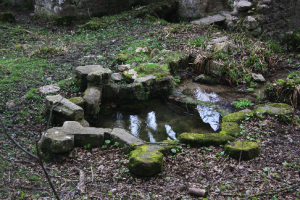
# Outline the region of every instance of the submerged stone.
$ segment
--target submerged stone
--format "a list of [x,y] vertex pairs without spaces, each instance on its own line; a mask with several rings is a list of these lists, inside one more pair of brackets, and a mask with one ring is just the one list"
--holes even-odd
[[226,144],[229,141],[235,141],[235,138],[231,137],[230,135],[217,133],[202,134],[196,133],[182,133],[178,138],[180,142],[191,145],[191,146],[195,147],[210,146],[210,145],[217,146]]
[[161,172],[163,168],[163,159],[164,155],[159,151],[164,148],[163,147],[159,145],[144,145],[140,146],[137,146],[135,150],[130,153],[129,162],[128,168],[129,168],[130,173],[140,176],[151,176],[156,175],[156,174]]
[[258,143],[254,142],[246,141],[239,141],[241,142],[236,142],[229,144],[225,145],[224,149],[225,153],[227,153],[231,157],[238,160],[241,158],[241,160],[250,160],[258,156],[260,152],[260,148]]

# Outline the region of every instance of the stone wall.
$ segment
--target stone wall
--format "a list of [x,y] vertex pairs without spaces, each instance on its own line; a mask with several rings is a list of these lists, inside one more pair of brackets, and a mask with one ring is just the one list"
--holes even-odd
[[48,16],[63,16],[67,15],[86,16],[93,14],[101,13],[106,14],[115,14],[124,11],[129,10],[133,7],[137,5],[142,5],[153,2],[155,0],[35,0],[35,14],[39,15]]
[[[243,0],[237,2],[234,10],[232,14],[236,16],[236,22],[239,22],[238,18],[243,20],[242,23],[245,29],[257,35],[261,35],[264,31],[266,35],[267,35],[281,39],[291,30],[300,29],[300,0],[257,0],[247,1]],[[252,6],[247,7],[247,3]]]
[[212,0],[214,1],[208,0],[179,0],[179,8],[178,13],[180,17],[185,18],[201,18],[210,13],[216,12],[222,10],[226,8],[228,8],[228,0]]

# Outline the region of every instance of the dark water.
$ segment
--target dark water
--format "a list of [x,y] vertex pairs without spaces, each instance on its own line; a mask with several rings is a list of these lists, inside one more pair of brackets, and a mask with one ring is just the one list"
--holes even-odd
[[170,107],[164,104],[160,103],[153,106],[148,107],[137,110],[128,111],[115,109],[108,115],[104,115],[100,116],[98,120],[93,124],[97,127],[108,128],[117,128],[115,127],[123,128],[127,130],[132,134],[146,141],[151,142],[159,142],[167,139],[172,140],[176,139],[180,134],[184,132],[203,133],[210,133],[215,132],[212,128],[209,123],[204,123],[199,114],[195,113],[193,116],[187,109],[185,113]]

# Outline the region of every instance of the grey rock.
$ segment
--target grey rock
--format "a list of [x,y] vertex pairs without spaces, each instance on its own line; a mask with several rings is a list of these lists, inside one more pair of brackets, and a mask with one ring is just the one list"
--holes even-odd
[[[56,95],[52,96],[46,96],[45,107],[45,109],[49,112],[53,105],[58,104],[53,110],[53,113],[54,117],[57,116],[63,117],[64,121],[70,120],[75,121],[82,119],[84,115],[84,111],[83,108],[80,107],[68,100],[64,98],[60,95]],[[58,122],[61,123],[62,123],[62,121]]]
[[261,4],[259,3],[257,7],[257,11],[262,14],[266,14],[271,11],[271,7],[265,4]]
[[101,92],[98,88],[94,87],[91,87],[86,90],[83,97],[86,102],[86,110],[85,110],[87,115],[94,115],[99,113],[100,109],[99,105],[101,100]]
[[220,77],[222,73],[221,70],[221,69],[223,66],[223,64],[219,63],[216,61],[210,60],[209,63],[209,69],[208,74],[214,77]]
[[16,105],[15,101],[13,100],[11,100],[6,103],[6,107],[9,109],[13,109]]
[[116,84],[112,83],[110,83],[104,86],[103,87],[103,95],[102,93],[103,98],[108,99],[116,98],[117,97],[119,92],[119,88]]
[[249,30],[253,30],[257,28],[258,26],[258,24],[255,18],[251,16],[247,16],[243,22],[243,26]]
[[221,37],[211,40],[211,42],[209,43],[213,44],[220,43],[228,41],[228,36],[222,36],[224,37]]
[[122,73],[124,78],[126,81],[126,82],[130,83],[134,82],[134,81],[137,77],[138,74],[137,73],[134,69],[129,69],[131,70],[125,71]]
[[109,82],[112,72],[110,69],[100,67],[102,68],[96,71],[90,72],[87,76],[87,81],[95,85],[99,85],[106,84]]
[[135,51],[135,54],[142,53],[146,53],[150,54],[152,50],[149,46],[140,46],[142,47],[137,47]]
[[259,112],[261,113],[262,111],[268,113],[270,115],[293,115],[294,113],[294,109],[290,105],[282,103],[274,103],[267,105],[261,104],[263,105],[258,105],[254,107],[254,110],[256,113]]
[[255,81],[261,82],[265,82],[265,79],[262,74],[260,74],[252,73],[252,77],[254,80]]
[[215,79],[214,79],[209,76],[202,74],[198,76],[193,79],[194,83],[195,82],[206,84],[210,84],[211,85],[216,84],[216,83]]
[[142,77],[135,79],[135,81],[133,82],[139,83],[143,83],[148,82],[152,80],[156,80],[156,77],[153,75],[148,75],[150,76]]
[[121,72],[128,70],[131,68],[129,64],[125,65],[119,65],[118,67],[118,71]]
[[103,67],[100,65],[89,65],[85,66],[80,66],[76,68],[76,73],[75,71],[77,78],[82,79],[87,79],[87,77],[89,73],[103,70]]
[[76,122],[81,123],[79,124],[83,127],[90,127],[90,126],[89,122],[84,119],[83,119]]
[[199,24],[197,25],[204,24],[208,24],[208,25],[221,23],[225,21],[226,17],[220,16],[222,15],[216,14],[218,15],[215,15],[207,17],[197,20],[190,22],[193,24]]
[[228,42],[221,42],[223,43],[218,43],[214,44],[214,51],[216,52],[220,51],[224,53],[227,53],[228,51],[228,46],[229,48]]
[[[125,147],[129,147],[133,145],[141,145],[145,143],[140,139],[132,135],[125,130],[120,128],[114,128],[111,133],[110,138],[111,142],[114,144],[116,142],[117,142],[119,143],[119,147]],[[128,151],[128,148],[123,150]]]
[[156,56],[160,55],[160,53],[161,53],[159,49],[155,48],[151,51],[150,57],[151,59],[155,57]]
[[242,12],[247,11],[250,9],[251,9],[252,3],[248,1],[242,0],[238,2],[236,6],[238,12]]
[[85,105],[86,101],[81,97],[74,97],[68,100],[72,101],[71,102],[83,108],[85,107]]
[[77,147],[81,147],[85,145],[89,145],[92,147],[102,146],[105,142],[105,135],[107,135],[106,137],[111,134],[112,129],[106,128],[101,128],[87,127],[82,129],[77,133],[75,132],[70,135],[73,135],[74,137],[74,146]]
[[60,89],[60,87],[56,84],[53,84],[49,85],[43,86],[38,89],[40,93],[45,94],[55,93],[59,91]]
[[113,73],[111,76],[113,81],[117,82],[121,81],[122,77],[122,74],[120,73]]

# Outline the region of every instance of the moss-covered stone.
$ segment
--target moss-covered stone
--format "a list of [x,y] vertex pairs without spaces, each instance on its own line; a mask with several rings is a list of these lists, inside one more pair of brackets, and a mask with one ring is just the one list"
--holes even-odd
[[240,133],[241,130],[240,129],[238,123],[234,122],[223,122],[222,125],[222,131],[223,131],[227,132],[225,133],[231,136],[236,137],[238,133]]
[[118,64],[123,64],[128,60],[134,57],[130,54],[128,53],[121,53],[117,55],[116,60]]
[[194,133],[182,133],[178,138],[181,143],[189,144],[194,147],[211,146],[209,145],[217,146],[226,144],[229,141],[235,141],[235,138],[231,137],[230,135],[217,133],[204,134]]
[[238,112],[232,113],[224,117],[223,117],[222,121],[225,122],[238,122],[244,119],[245,119],[246,116],[249,115],[253,114],[253,111],[246,109],[247,110],[243,110]]
[[[246,141],[243,141],[239,142],[233,142],[235,143],[225,145],[224,150],[225,152],[233,158],[239,160],[241,156],[241,160],[250,160],[258,156],[260,152],[260,148],[258,143],[254,142]],[[241,152],[242,150],[242,154]]]
[[15,18],[13,14],[10,12],[3,12],[5,13],[0,13],[0,21],[3,22],[9,22],[10,23],[15,22]]
[[273,104],[265,105],[256,105],[254,109],[255,113],[260,113],[265,112],[270,115],[289,115],[294,113],[294,109],[290,105],[283,103],[271,103]]
[[68,100],[75,104],[83,108],[84,108],[84,106],[86,102],[82,97],[74,97]]
[[159,151],[161,147],[158,145],[150,145],[152,146],[144,145],[140,145],[142,146],[138,146],[135,150],[130,153],[129,161],[129,165],[128,165],[130,173],[140,176],[152,176],[162,171],[163,167],[163,154]]

